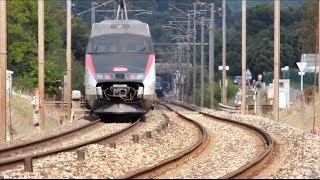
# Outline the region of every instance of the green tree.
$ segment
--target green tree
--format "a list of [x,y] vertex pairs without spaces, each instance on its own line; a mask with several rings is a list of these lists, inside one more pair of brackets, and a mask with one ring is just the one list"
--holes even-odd
[[317,32],[318,16],[318,12],[317,14],[318,8],[317,1],[306,1],[306,2],[301,8],[301,20],[299,25],[301,33],[299,34],[300,36],[299,40],[298,49],[303,53],[315,53],[316,51],[317,37]]
[[[29,91],[32,91],[34,87],[38,87],[38,12],[37,1],[9,1],[8,6],[8,29],[9,43],[8,48],[9,52],[8,61],[8,69],[14,70],[14,77],[13,86],[18,89]],[[51,14],[55,14],[56,7],[50,1],[46,1],[45,4],[45,85],[47,94],[52,94],[59,88],[53,86],[53,82],[61,78],[63,71],[62,65],[65,58],[64,56],[63,41],[61,38],[61,27],[57,25],[57,23]]]

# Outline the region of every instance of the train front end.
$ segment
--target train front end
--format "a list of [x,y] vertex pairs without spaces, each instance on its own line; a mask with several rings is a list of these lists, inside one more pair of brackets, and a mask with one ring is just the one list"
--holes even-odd
[[145,114],[154,106],[155,92],[155,56],[153,51],[151,38],[148,25],[139,21],[134,20],[121,22],[109,20],[94,24],[87,48],[85,67],[85,95],[88,108],[95,114],[99,115],[112,114]]

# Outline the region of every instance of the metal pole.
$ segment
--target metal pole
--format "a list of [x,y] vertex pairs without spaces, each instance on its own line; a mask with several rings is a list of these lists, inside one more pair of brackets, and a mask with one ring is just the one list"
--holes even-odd
[[242,80],[241,93],[242,91],[241,98],[241,114],[246,114],[246,108],[245,110],[246,104],[246,0],[242,0]]
[[185,59],[184,47],[182,45],[181,50],[181,56],[182,60],[181,63],[182,61],[181,66],[181,75],[182,73],[181,78],[181,102],[184,103],[185,95],[184,89],[185,89],[184,83],[185,69],[184,63],[186,62]]
[[211,3],[211,18],[209,32],[209,73],[210,91],[211,99],[210,103],[211,105],[211,109],[214,109],[214,27],[214,3]]
[[204,43],[203,45],[204,41],[204,17],[201,17],[201,86],[200,90],[201,94],[201,102],[200,106],[203,107],[204,105]]
[[9,81],[8,85],[9,84],[8,90],[9,90],[8,94],[7,98],[8,96],[8,120],[9,118],[8,124],[9,122],[8,127],[9,139],[9,141],[12,141],[13,139],[12,125],[11,116],[11,103],[10,99],[11,101],[12,91],[12,76],[13,72],[9,72],[9,76],[7,76]]
[[222,88],[222,96],[221,101],[222,99],[222,104],[226,104],[226,11],[226,0],[222,0],[222,23],[223,29],[222,38],[223,42],[222,55]]
[[274,96],[273,105],[274,119],[275,121],[279,121],[279,73],[280,53],[280,1],[278,0],[274,0]]
[[44,55],[44,30],[44,0],[38,0],[38,55],[39,61],[38,59],[39,67],[38,75],[39,81],[38,79],[39,93],[39,120],[40,130],[44,130],[44,89],[45,91],[44,84],[44,77],[45,73],[44,68],[44,60],[45,62]]
[[[194,32],[193,41],[193,92],[192,90],[193,94],[193,98],[192,100],[193,104],[196,104],[196,82],[197,84],[196,79],[196,23],[197,22],[193,21],[193,28]],[[196,17],[196,4],[194,4],[194,20]]]
[[304,72],[301,72],[301,93],[303,93],[303,74],[302,73]]
[[178,75],[177,82],[178,80],[177,91],[177,98],[180,102],[181,98],[180,100],[181,90],[181,68],[182,70],[181,63],[181,45],[179,45],[177,50],[178,56],[178,62],[179,66]]
[[254,95],[255,99],[254,97],[255,104],[254,102],[255,107],[254,105],[255,109],[254,107],[255,116],[257,113],[257,90],[254,90]]
[[116,21],[117,15],[117,1],[114,1],[114,18]]
[[71,0],[67,0],[67,48],[66,52],[67,68],[67,83],[66,94],[67,110],[67,114],[68,120],[71,120],[71,87],[72,83],[71,78],[71,65],[72,61],[71,56]]
[[92,4],[91,9],[92,9],[91,16],[91,24],[92,26],[95,22],[95,2],[90,3]]
[[1,137],[0,142],[6,142],[6,79],[7,59],[7,1],[0,1],[0,52],[1,76],[1,82],[0,91],[1,95],[0,100],[1,98],[0,104],[1,102],[0,115],[0,124],[1,122],[0,129],[0,133]]
[[186,91],[187,99],[187,103],[190,103],[190,86],[191,82],[190,75],[190,68],[189,64],[191,63],[190,60],[190,14],[188,11],[188,26],[187,41],[188,45],[187,46],[187,68],[186,66],[187,74],[187,79],[188,83],[186,83]]

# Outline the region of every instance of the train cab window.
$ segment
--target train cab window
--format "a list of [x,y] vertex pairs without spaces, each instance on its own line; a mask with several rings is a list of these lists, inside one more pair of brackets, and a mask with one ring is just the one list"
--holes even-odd
[[97,47],[96,52],[99,53],[114,52],[116,52],[116,44],[108,43],[104,43],[106,44],[98,44]]
[[144,43],[134,42],[126,42],[124,45],[124,51],[127,52],[145,52],[146,50]]

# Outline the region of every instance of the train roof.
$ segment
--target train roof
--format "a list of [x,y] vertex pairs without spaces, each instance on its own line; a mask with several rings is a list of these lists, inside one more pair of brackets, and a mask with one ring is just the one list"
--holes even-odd
[[97,36],[105,34],[133,34],[151,37],[149,27],[149,25],[138,20],[105,20],[98,23],[94,23],[92,27],[91,34],[90,38],[91,37]]

